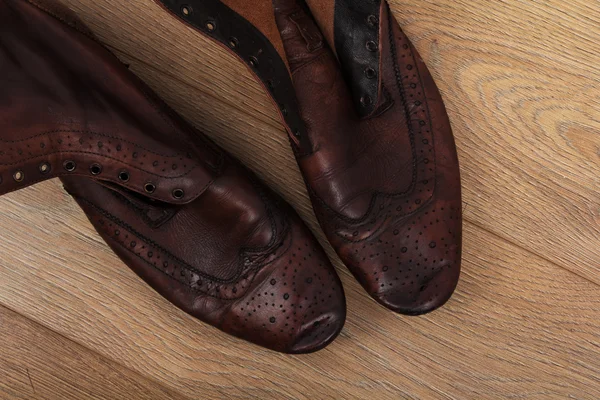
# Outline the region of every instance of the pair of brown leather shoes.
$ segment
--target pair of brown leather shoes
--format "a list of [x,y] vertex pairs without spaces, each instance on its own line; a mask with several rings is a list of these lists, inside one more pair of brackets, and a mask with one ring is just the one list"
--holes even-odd
[[[317,241],[289,205],[266,187],[250,171],[183,120],[109,52],[75,16],[54,0],[0,0],[0,195],[58,176],[102,237],[129,267],[171,302],[192,315],[228,333],[281,352],[298,353],[314,352],[330,343],[342,329],[346,314],[344,293],[339,278]],[[461,244],[461,202],[458,163],[450,125],[440,96],[425,65],[397,24],[384,0],[189,0],[156,0],[172,13],[237,54],[261,80],[279,108],[321,226],[340,257],[373,298],[394,311],[409,315],[422,314],[441,306],[453,293],[459,277]]]

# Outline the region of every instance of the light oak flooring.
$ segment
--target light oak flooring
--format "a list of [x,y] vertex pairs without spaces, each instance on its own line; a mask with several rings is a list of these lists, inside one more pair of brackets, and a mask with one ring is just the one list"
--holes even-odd
[[[446,307],[425,317],[396,316],[369,299],[327,246],[343,281],[348,299],[348,320],[340,338],[322,352],[306,356],[290,356],[273,353],[227,336],[181,312],[150,289],[114,256],[56,180],[0,198],[0,399],[440,399],[555,398],[600,399],[600,4],[599,0],[391,0],[393,12],[429,66],[444,96],[455,132],[463,175],[465,222],[463,274],[456,293]],[[300,176],[275,109],[244,66],[226,52],[165,13],[153,0],[64,0],[111,49],[180,113],[259,173],[263,179],[292,203],[322,240]]]

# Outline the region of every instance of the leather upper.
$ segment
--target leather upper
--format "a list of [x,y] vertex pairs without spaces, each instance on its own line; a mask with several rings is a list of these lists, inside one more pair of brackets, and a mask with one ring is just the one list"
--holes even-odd
[[[449,120],[439,92],[426,66],[391,14],[386,2],[372,2],[363,10],[348,0],[335,3],[335,39],[352,36],[352,45],[336,42],[338,63],[329,49],[309,51],[299,31],[315,29],[311,26],[296,28],[288,16],[303,10],[295,1],[280,0],[276,11],[286,50],[296,59],[301,55],[302,62],[291,66],[294,81],[314,152],[299,160],[318,218],[330,241],[342,259],[371,295],[387,307],[405,314],[420,314],[439,307],[450,297],[459,279],[462,235],[461,189],[457,155]],[[354,31],[379,31],[375,38]],[[364,53],[377,53],[378,57],[364,58]],[[375,86],[361,84],[360,81],[371,81]],[[306,25],[314,25],[313,20],[307,19]],[[372,9],[372,3],[379,3],[376,9]],[[356,16],[364,10],[363,18]],[[355,43],[362,40],[362,47]]]
[[114,56],[98,43],[85,27],[67,10],[52,2],[13,0],[0,0],[0,78],[3,89],[0,93],[0,195],[48,179],[60,176],[66,190],[74,197],[98,232],[127,265],[167,299],[185,311],[229,333],[277,351],[299,353],[315,351],[329,344],[341,330],[345,317],[345,301],[340,281],[320,246],[292,209],[236,160],[180,118]]
[[[260,37],[260,53],[271,67],[283,40],[287,68],[273,68],[266,74],[249,61],[244,46],[231,48],[251,69],[262,82],[293,80],[297,105],[290,103],[285,107],[289,115],[299,114],[303,124],[290,124],[289,119],[283,119],[321,225],[333,247],[371,296],[390,309],[409,315],[425,313],[444,304],[456,287],[460,272],[462,228],[460,174],[456,149],[449,120],[440,94],[427,68],[416,50],[398,25],[384,0],[272,0],[273,14],[256,16],[266,7],[249,8],[240,6],[236,0],[226,1],[236,11],[212,13],[225,5],[219,0],[157,0],[175,14],[207,36],[224,43],[232,32],[227,22],[234,12],[238,31],[252,32],[247,26],[252,20],[258,33],[247,39]],[[192,16],[182,15],[180,2],[195,10]],[[216,28],[208,31],[202,27],[202,20],[214,21]],[[278,25],[280,37],[270,36],[273,20]],[[275,102],[280,104],[278,92],[269,91]]]

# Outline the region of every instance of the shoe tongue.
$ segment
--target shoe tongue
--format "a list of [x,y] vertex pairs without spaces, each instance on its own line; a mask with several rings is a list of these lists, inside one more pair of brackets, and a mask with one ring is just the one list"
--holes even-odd
[[57,176],[84,176],[111,182],[153,199],[176,204],[187,203],[199,196],[219,173],[222,156],[220,151],[209,144],[165,105],[113,55],[99,44],[27,2],[12,1],[0,4],[0,24],[3,30],[0,40],[0,148],[0,195]]

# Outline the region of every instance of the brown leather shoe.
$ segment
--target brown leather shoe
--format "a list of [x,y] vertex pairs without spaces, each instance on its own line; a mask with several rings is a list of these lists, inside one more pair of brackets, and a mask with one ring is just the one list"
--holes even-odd
[[341,330],[345,319],[345,301],[340,281],[316,240],[291,208],[269,190],[248,170],[180,118],[153,94],[151,90],[94,39],[92,34],[67,10],[52,2],[0,0],[0,132],[0,194],[4,194],[50,178],[60,177],[67,191],[73,195],[99,233],[128,266],[166,298],[185,311],[228,333],[281,352],[302,353],[315,351],[329,344]]
[[383,305],[397,312],[412,315],[428,312],[444,304],[454,291],[460,274],[462,230],[460,175],[454,139],[442,99],[426,66],[391,14],[387,2],[379,0],[277,0],[250,1],[239,0],[157,0],[169,10],[204,34],[224,44],[245,61],[266,87],[280,110],[322,228],[343,261],[370,294]]

